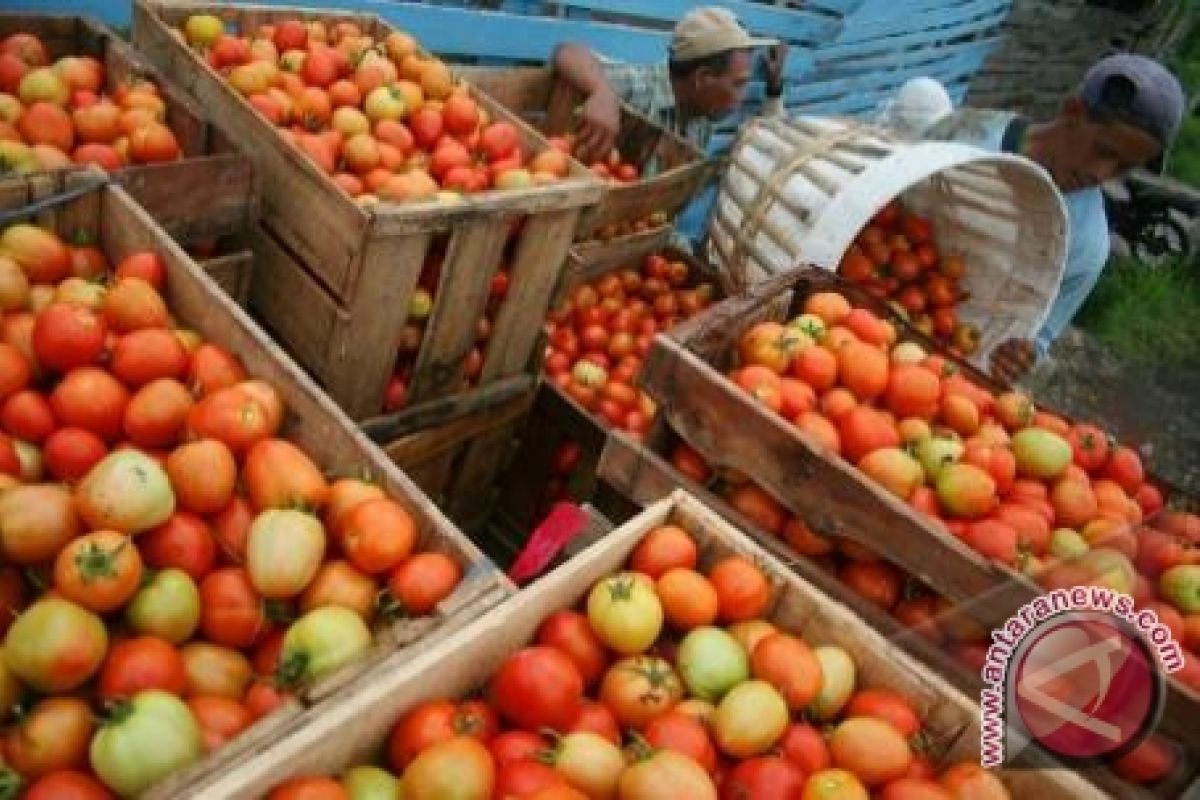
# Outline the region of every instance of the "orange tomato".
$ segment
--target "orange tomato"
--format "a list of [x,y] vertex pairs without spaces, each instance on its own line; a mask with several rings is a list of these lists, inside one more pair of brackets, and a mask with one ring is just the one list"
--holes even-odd
[[655,585],[655,591],[663,607],[665,618],[675,627],[685,630],[712,624],[716,620],[719,609],[719,600],[716,590],[707,578],[692,569],[673,568],[659,577]]
[[636,547],[630,557],[630,566],[634,571],[643,573],[656,580],[672,569],[694,570],[698,562],[698,547],[688,532],[679,526],[669,524],[658,527],[649,532]]
[[719,604],[719,618],[727,623],[751,620],[761,616],[766,610],[771,598],[771,587],[761,569],[744,557],[735,555],[724,558],[709,571],[708,577],[717,593]]

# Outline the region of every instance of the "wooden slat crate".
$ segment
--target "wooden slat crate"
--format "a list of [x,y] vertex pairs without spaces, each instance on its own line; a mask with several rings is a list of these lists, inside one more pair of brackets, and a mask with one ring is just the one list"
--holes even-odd
[[[980,673],[957,660],[942,644],[919,631],[906,627],[894,616],[850,590],[827,566],[798,553],[781,538],[764,530],[707,487],[699,485],[669,462],[668,454],[678,440],[665,425],[657,425],[644,442],[637,442],[621,432],[610,433],[595,469],[595,488],[591,501],[606,518],[619,522],[664,499],[680,489],[694,496],[728,522],[753,538],[759,545],[804,580],[849,609],[879,634],[921,662],[968,697],[979,698],[983,685]],[[1195,760],[1168,785],[1148,789],[1131,785],[1103,767],[1078,768],[1078,772],[1094,785],[1113,795],[1131,800],[1147,800],[1172,794],[1195,770]],[[938,624],[954,625],[954,609],[937,616]]]
[[[52,61],[64,55],[87,55],[99,59],[105,68],[106,92],[135,79],[148,79],[155,83],[166,105],[166,123],[175,134],[183,157],[179,161],[161,164],[127,166],[115,174],[137,200],[150,211],[157,221],[174,223],[173,235],[183,233],[188,237],[224,235],[253,214],[250,163],[237,153],[236,149],[198,105],[113,31],[91,17],[0,11],[0,39],[19,32],[33,33],[42,40]],[[173,213],[180,208],[194,207],[199,192],[210,212],[202,217],[189,218]]]
[[[579,475],[591,475],[604,439],[604,425],[552,385],[539,386],[530,376],[517,376],[489,384],[479,392],[434,401],[401,413],[364,421],[363,427],[459,525],[481,541],[499,548],[490,554],[497,558],[510,557],[523,544],[538,516],[555,449],[565,441],[575,440],[587,447]],[[670,230],[663,229],[610,241],[576,244],[552,294],[556,305],[576,286],[621,268],[640,265],[643,256],[660,251],[691,266],[693,279],[712,278],[703,262],[668,246]],[[590,494],[591,482],[583,476],[572,486],[575,499],[584,499]],[[496,513],[505,516],[504,524],[497,523]]]
[[[649,176],[627,184],[610,183],[598,206],[586,212],[576,236],[577,240],[611,238],[611,232],[660,215],[664,224],[676,215],[714,175],[714,165],[695,146],[673,133],[662,128],[627,105],[622,104],[620,129],[615,144],[625,161]],[[568,84],[556,80],[550,67],[507,68],[465,68],[461,71],[466,79],[548,136],[567,135],[575,129],[574,110],[582,98]]]
[[[671,522],[687,529],[700,545],[700,562],[706,566],[731,553],[749,557],[762,567],[772,582],[773,596],[766,619],[816,645],[843,647],[855,661],[860,685],[894,690],[909,698],[923,720],[930,747],[925,754],[936,764],[978,758],[980,719],[976,704],[887,642],[844,607],[786,569],[786,567],[691,496],[680,492],[644,511],[467,628],[407,664],[384,664],[341,701],[312,708],[298,721],[293,733],[259,756],[220,777],[207,787],[206,798],[258,798],[292,776],[335,773],[373,758],[392,725],[412,706],[432,699],[464,697],[485,682],[509,654],[532,639],[542,619],[555,611],[575,607],[599,580],[621,569],[638,543],[655,527]],[[1079,777],[1063,768],[999,772],[1014,796],[1053,800],[1073,800],[1102,796]]]
[[418,527],[418,548],[446,553],[463,566],[463,582],[430,617],[398,621],[379,631],[372,652],[361,662],[316,683],[221,750],[156,787],[145,797],[166,799],[193,795],[195,785],[275,740],[307,706],[333,694],[378,661],[401,651],[411,655],[473,618],[513,590],[512,585],[495,567],[369,440],[285,353],[262,333],[258,325],[227,296],[121,187],[100,185],[103,175],[91,171],[0,180],[0,210],[20,209],[69,189],[95,184],[99,187],[69,202],[38,213],[33,221],[53,229],[68,240],[80,233],[90,235],[113,261],[146,248],[161,254],[167,270],[166,301],[175,318],[207,339],[238,355],[252,376],[266,380],[278,390],[288,412],[281,436],[297,444],[328,474],[370,476],[413,515]]
[[[809,269],[782,275],[755,288],[750,294],[726,300],[666,334],[658,336],[642,371],[642,386],[657,402],[666,421],[713,466],[733,468],[751,477],[821,535],[858,542],[955,602],[970,603],[971,615],[988,627],[999,626],[1041,590],[1030,578],[980,555],[840,458],[826,453],[785,419],[763,407],[725,377],[742,333],[759,321],[792,319],[809,293],[832,288],[898,326],[903,338],[915,340],[928,352],[946,353],[940,345],[907,325],[886,305],[827,271]],[[1200,697],[1171,680],[1162,731],[1200,754],[1200,728],[1191,723],[1200,713]],[[1006,388],[961,359],[946,355],[961,373],[985,388],[1002,391]]]
[[[134,9],[134,41],[149,58],[209,109],[252,156],[262,182],[264,237],[252,289],[252,303],[265,323],[352,417],[359,420],[379,414],[400,348],[406,310],[435,237],[448,235],[439,288],[408,389],[411,404],[438,399],[464,390],[464,365],[474,343],[475,327],[487,303],[490,280],[499,267],[510,228],[521,225],[510,258],[511,285],[484,358],[480,385],[535,369],[537,329],[583,210],[598,200],[604,187],[579,165],[572,165],[572,175],[551,185],[465,196],[458,201],[363,207],[346,195],[304,155],[290,145],[215,71],[171,31],[194,13],[212,13],[228,22],[252,27],[275,19],[292,18],[353,21],[378,40],[393,30],[377,16],[266,6],[138,1]],[[509,120],[518,127],[524,152],[533,153],[549,147],[537,133],[484,94],[472,89],[472,97],[495,119]]]

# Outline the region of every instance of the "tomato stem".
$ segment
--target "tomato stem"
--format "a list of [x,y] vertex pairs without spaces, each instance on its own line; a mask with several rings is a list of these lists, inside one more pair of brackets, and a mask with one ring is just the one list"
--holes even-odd
[[21,776],[9,767],[0,767],[0,800],[16,800],[20,796],[23,783]]
[[310,659],[308,654],[303,652],[296,652],[291,654],[286,659],[281,659],[276,670],[275,681],[277,686],[288,689],[293,689],[301,683],[306,677]]

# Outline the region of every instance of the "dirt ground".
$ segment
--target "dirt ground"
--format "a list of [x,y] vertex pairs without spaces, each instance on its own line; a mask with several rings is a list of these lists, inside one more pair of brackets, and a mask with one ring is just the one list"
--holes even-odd
[[1139,442],[1141,453],[1148,468],[1195,500],[1200,500],[1200,370],[1167,369],[1125,362],[1091,337],[1077,329],[1069,329],[1055,344],[1049,356],[1021,384],[1049,407],[1057,409],[1073,417],[1095,421],[1108,429],[1122,442]]

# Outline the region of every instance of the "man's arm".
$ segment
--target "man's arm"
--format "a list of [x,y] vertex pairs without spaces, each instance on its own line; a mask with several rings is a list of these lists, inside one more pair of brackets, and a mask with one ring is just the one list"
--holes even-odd
[[579,111],[578,146],[578,155],[586,161],[607,156],[616,140],[620,125],[620,105],[616,94],[606,78],[600,62],[585,46],[575,43],[562,43],[555,49],[552,60],[556,74],[584,96],[585,100]]

